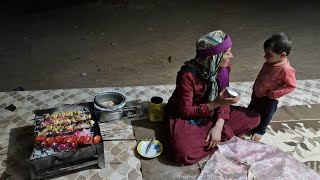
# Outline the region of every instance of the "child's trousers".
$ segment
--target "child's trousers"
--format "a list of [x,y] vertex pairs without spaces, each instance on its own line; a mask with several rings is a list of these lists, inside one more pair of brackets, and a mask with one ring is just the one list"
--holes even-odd
[[251,101],[248,107],[248,108],[257,112],[260,114],[261,118],[260,124],[254,129],[251,131],[253,134],[256,133],[261,135],[265,134],[266,130],[266,129],[272,118],[277,109],[278,101],[279,100],[271,99],[267,96],[266,96],[259,98],[254,95],[254,93],[253,92],[251,99]]

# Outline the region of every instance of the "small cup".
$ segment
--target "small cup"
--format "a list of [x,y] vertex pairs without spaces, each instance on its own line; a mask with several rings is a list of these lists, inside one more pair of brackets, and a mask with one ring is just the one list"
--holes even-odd
[[233,90],[229,87],[225,88],[228,89],[226,91],[228,96],[231,98],[233,98],[241,95],[240,94],[240,93]]

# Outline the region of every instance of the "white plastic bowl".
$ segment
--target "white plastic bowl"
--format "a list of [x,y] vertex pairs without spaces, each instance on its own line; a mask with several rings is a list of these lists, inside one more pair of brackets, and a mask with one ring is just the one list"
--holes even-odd
[[241,94],[233,90],[229,87],[227,87],[227,92],[228,96],[232,98],[237,96],[241,96],[239,95]]

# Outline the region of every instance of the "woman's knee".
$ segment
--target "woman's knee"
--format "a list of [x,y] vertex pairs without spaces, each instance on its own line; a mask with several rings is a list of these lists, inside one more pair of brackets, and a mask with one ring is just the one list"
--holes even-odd
[[192,156],[193,155],[193,151],[189,143],[187,143],[183,142],[183,143],[174,144],[172,147],[173,159],[175,162],[184,164],[185,165],[189,165],[194,164]]
[[190,155],[191,157],[191,153],[189,149],[181,148],[181,147],[179,148],[172,148],[172,153],[171,151],[172,155],[171,153],[172,160],[178,163],[183,163],[181,164],[187,165],[194,164],[190,162],[191,160]]
[[181,163],[185,165],[191,165],[195,163],[190,157],[191,153],[190,155],[190,152],[186,151],[181,151],[177,153],[178,159],[177,157],[177,162]]

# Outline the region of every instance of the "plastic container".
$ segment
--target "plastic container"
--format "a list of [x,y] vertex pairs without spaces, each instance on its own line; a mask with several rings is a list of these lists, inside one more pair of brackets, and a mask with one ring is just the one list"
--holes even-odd
[[151,98],[151,101],[149,107],[149,120],[153,122],[163,121],[164,119],[164,108],[163,99],[160,97],[155,96]]

